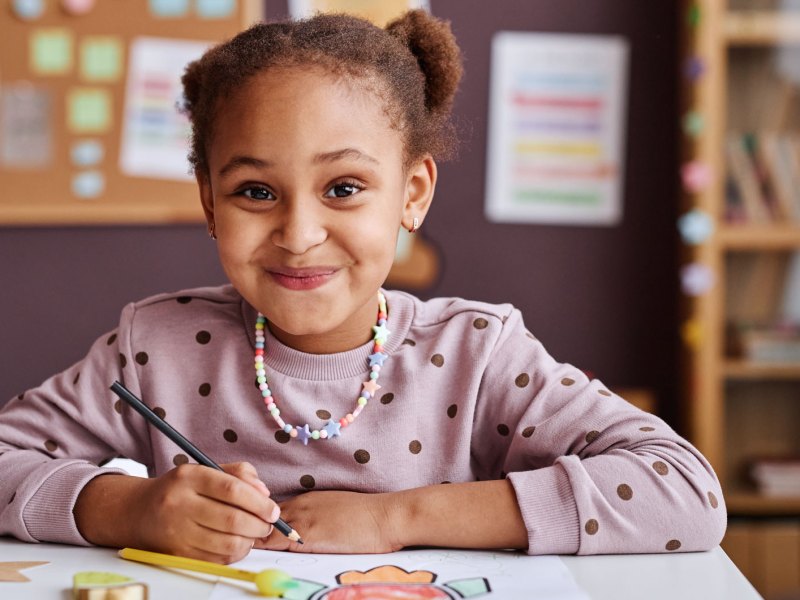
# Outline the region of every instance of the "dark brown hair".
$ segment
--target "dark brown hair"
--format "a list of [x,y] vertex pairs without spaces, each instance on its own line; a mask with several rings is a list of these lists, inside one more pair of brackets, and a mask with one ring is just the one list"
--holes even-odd
[[462,74],[461,54],[448,24],[419,9],[406,13],[382,29],[363,19],[343,14],[320,14],[306,20],[257,24],[207,51],[200,59],[189,64],[182,79],[184,90],[183,111],[189,116],[192,127],[192,147],[189,159],[195,172],[208,172],[206,149],[212,135],[215,112],[225,97],[259,72],[275,67],[318,66],[334,74],[344,73],[368,79],[378,84],[372,87],[379,93],[392,124],[404,137],[406,167],[428,153],[438,159],[448,158],[455,152],[456,140],[450,114],[454,96]]

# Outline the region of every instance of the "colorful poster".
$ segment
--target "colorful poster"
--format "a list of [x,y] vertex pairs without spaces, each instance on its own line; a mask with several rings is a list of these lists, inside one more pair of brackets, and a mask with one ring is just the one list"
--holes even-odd
[[125,103],[120,154],[120,169],[127,175],[141,177],[192,181],[187,155],[189,151],[190,125],[188,119],[176,109],[182,99],[181,77],[187,64],[200,57],[211,44],[207,42],[141,37],[132,42],[129,53],[129,65],[125,96]]
[[421,8],[429,10],[429,0],[382,0],[378,2],[374,0],[288,0],[288,5],[291,17],[295,19],[306,18],[318,12],[341,12],[361,16],[380,26],[384,25],[404,12],[411,9]]
[[499,222],[600,225],[617,225],[622,217],[622,195],[628,44],[620,37],[537,33],[499,32],[493,38],[485,209],[488,220]]

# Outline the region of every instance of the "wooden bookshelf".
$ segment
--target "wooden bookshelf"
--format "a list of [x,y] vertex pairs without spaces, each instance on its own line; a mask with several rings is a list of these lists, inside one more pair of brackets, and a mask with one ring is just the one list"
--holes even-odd
[[724,33],[726,43],[730,46],[755,46],[774,45],[783,43],[796,44],[800,43],[800,12],[793,14],[778,13],[771,11],[742,10],[729,12],[724,18]]
[[729,359],[724,362],[723,371],[725,378],[729,380],[783,380],[796,381],[800,382],[800,363],[794,364],[781,364],[759,363],[738,359]]
[[765,496],[753,490],[742,488],[732,488],[726,491],[725,498],[728,511],[734,514],[744,514],[756,516],[792,516],[800,513],[800,497]]
[[718,242],[725,248],[732,250],[748,250],[759,251],[800,249],[800,224],[775,223],[768,225],[721,225],[718,232]]

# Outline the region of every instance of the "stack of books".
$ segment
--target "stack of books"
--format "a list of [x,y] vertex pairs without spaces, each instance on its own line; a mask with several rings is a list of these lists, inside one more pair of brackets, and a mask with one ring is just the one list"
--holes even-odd
[[796,326],[781,326],[750,328],[744,328],[738,332],[738,342],[741,358],[758,363],[781,364],[800,364],[800,327]]
[[800,496],[800,457],[796,456],[790,457],[781,457],[760,458],[752,461],[750,468],[750,475],[759,492],[765,495],[785,497]]

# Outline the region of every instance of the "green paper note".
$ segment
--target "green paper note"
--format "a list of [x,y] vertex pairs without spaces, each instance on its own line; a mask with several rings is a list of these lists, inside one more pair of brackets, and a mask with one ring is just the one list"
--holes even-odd
[[122,43],[119,38],[112,36],[88,36],[81,41],[80,58],[81,78],[90,81],[104,81],[108,82],[118,80],[122,71],[123,55]]
[[111,100],[110,93],[106,90],[94,88],[74,88],[67,94],[67,117],[69,129],[74,133],[104,133],[111,127]]
[[60,28],[43,28],[34,30],[29,39],[30,43],[29,48],[30,67],[33,72],[40,75],[58,75],[70,73],[73,66],[73,36],[69,30]]

